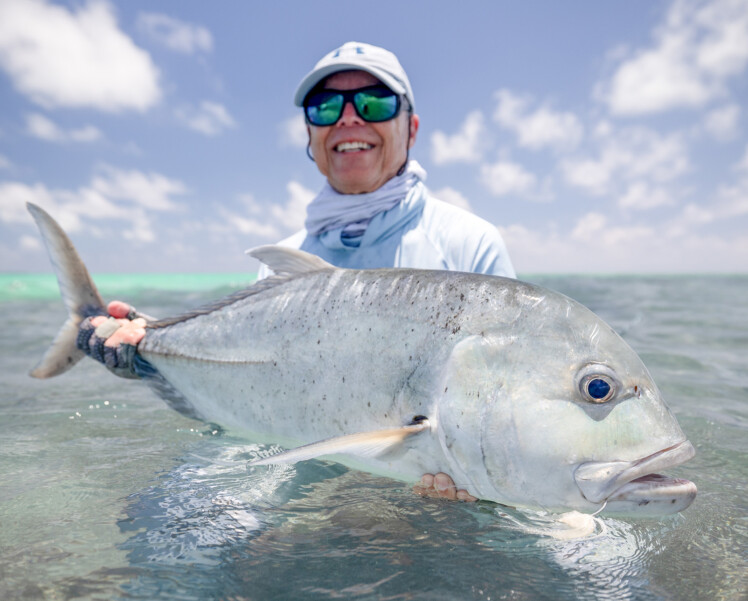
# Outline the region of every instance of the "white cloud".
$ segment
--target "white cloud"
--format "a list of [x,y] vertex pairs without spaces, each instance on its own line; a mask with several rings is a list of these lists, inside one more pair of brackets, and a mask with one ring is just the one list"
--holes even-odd
[[638,224],[617,225],[604,215],[593,213],[581,217],[570,231],[560,230],[552,224],[531,228],[517,224],[498,228],[512,254],[512,260],[520,275],[532,273],[605,273],[732,272],[745,272],[745,258],[748,254],[748,234],[742,233],[733,236],[702,234],[692,229],[680,231]]
[[42,0],[3,0],[0,4],[0,65],[9,75],[16,89],[36,103],[45,107],[87,107],[110,112],[128,110],[145,111],[159,101],[161,96],[158,80],[159,74],[149,55],[137,46],[119,29],[111,5],[101,0],[90,0],[86,5],[71,10]]
[[708,112],[704,121],[704,128],[711,136],[718,140],[725,141],[734,138],[737,134],[737,128],[741,111],[739,105],[735,104],[730,104]]
[[218,209],[221,215],[231,228],[235,229],[242,233],[256,236],[263,240],[278,241],[282,236],[290,234],[303,228],[306,215],[306,208],[316,194],[296,181],[292,181],[287,184],[288,199],[284,203],[266,204],[257,201],[253,195],[249,194],[240,195],[239,199],[242,205],[242,213],[233,212],[224,208]]
[[618,206],[622,209],[647,210],[663,206],[674,205],[675,201],[667,190],[661,187],[653,186],[645,182],[638,181],[629,185],[625,193],[618,201]]
[[660,183],[674,180],[686,173],[689,167],[686,145],[682,136],[676,134],[662,135],[652,130],[640,127],[633,127],[620,130],[609,128],[602,130],[596,138],[599,149],[597,158],[579,157],[566,159],[559,165],[567,183],[581,188],[591,194],[600,195],[608,193],[613,184],[622,185],[645,178]]
[[485,122],[483,114],[479,111],[473,111],[467,115],[458,132],[450,136],[440,131],[434,132],[431,137],[431,159],[438,165],[455,162],[476,162],[480,160],[487,144]]
[[62,214],[60,208],[60,204],[54,193],[41,184],[29,185],[17,182],[2,182],[0,186],[0,221],[7,223],[30,223],[31,219],[26,209],[26,203],[30,202],[38,205],[53,213],[60,214],[59,222],[66,231],[74,231],[80,228],[81,223],[77,214],[73,212]]
[[521,97],[506,89],[496,92],[497,105],[493,118],[500,125],[516,134],[520,146],[536,150],[547,147],[551,147],[561,151],[576,148],[583,137],[583,128],[579,120],[573,113],[552,111],[548,106],[542,106],[534,110],[530,110],[532,100],[528,97]]
[[615,167],[615,162],[611,153],[605,153],[598,159],[572,159],[561,162],[561,169],[567,183],[583,189],[590,194],[600,195],[605,193],[608,189]]
[[68,142],[92,142],[101,139],[102,135],[100,131],[95,127],[90,125],[77,129],[65,130],[61,128],[51,120],[45,116],[37,113],[27,115],[27,121],[26,119],[27,130],[30,135],[44,140],[63,143]]
[[676,0],[671,6],[664,22],[654,30],[652,47],[634,52],[620,64],[610,79],[599,86],[597,94],[608,106],[612,113],[619,115],[633,115],[660,112],[679,107],[700,107],[713,100],[727,94],[726,87],[729,79],[742,72],[748,63],[748,4],[743,0],[717,0],[707,3],[690,0]]
[[742,178],[734,184],[730,185],[725,185],[720,188],[717,196],[719,204],[717,208],[717,218],[731,218],[743,215],[748,215],[748,174],[744,174]]
[[434,192],[435,197],[443,201],[458,207],[467,211],[474,212],[468,200],[458,191],[450,187],[445,187]]
[[19,240],[19,245],[21,249],[31,251],[36,251],[41,250],[42,246],[39,238],[28,235],[23,235]]
[[510,161],[500,160],[495,163],[481,166],[481,179],[485,186],[496,196],[502,196],[510,194],[525,195],[531,193],[537,184],[537,179],[535,175],[527,171],[520,165]]
[[254,219],[240,216],[233,213],[223,213],[230,223],[234,227],[241,233],[256,236],[263,239],[274,240],[280,239],[281,235],[279,230],[275,225],[267,223]]
[[177,209],[177,205],[172,197],[176,195],[184,195],[190,191],[181,181],[172,179],[157,173],[145,173],[135,170],[122,170],[109,166],[104,166],[99,169],[101,174],[94,177],[90,186],[92,190],[109,199],[128,201],[149,210],[166,211]]
[[219,213],[228,223],[230,227],[237,230],[241,233],[256,236],[264,240],[271,240],[275,241],[279,240],[282,234],[277,225],[270,222],[267,218],[267,211],[265,207],[255,199],[253,195],[249,194],[243,194],[239,198],[243,208],[242,213],[237,213],[230,211],[224,207],[219,207]]
[[590,243],[599,248],[603,246],[612,247],[619,246],[624,248],[629,245],[633,245],[642,240],[645,241],[655,235],[655,230],[650,226],[643,226],[637,225],[629,226],[611,225],[608,217],[599,213],[591,212],[580,217],[570,235],[572,240]]
[[306,148],[309,140],[306,123],[303,114],[298,114],[283,121],[280,125],[280,142],[282,146],[289,146],[297,148]]
[[283,205],[273,205],[271,208],[271,215],[286,229],[290,231],[296,231],[303,228],[306,215],[306,208],[317,194],[296,181],[292,181],[287,184],[287,189],[289,196],[287,202]]
[[213,40],[210,31],[204,27],[191,24],[163,14],[149,13],[141,13],[138,17],[137,24],[139,29],[145,33],[152,39],[173,51],[188,54],[192,54],[199,51],[210,52],[213,47]]
[[0,185],[0,221],[8,223],[30,223],[31,219],[24,203],[31,202],[40,206],[52,214],[67,232],[81,231],[85,223],[89,232],[101,234],[101,229],[90,224],[95,221],[108,220],[114,221],[123,238],[138,242],[153,242],[156,238],[152,226],[150,214],[154,211],[174,210],[177,206],[170,196],[186,193],[187,189],[182,183],[159,174],[120,170],[112,167],[102,167],[89,184],[76,190],[52,190],[41,184],[30,185],[18,182],[5,182]]
[[735,169],[740,171],[744,171],[748,174],[748,145],[747,145],[743,155],[739,162],[735,165]]
[[176,111],[176,116],[184,125],[193,130],[209,136],[214,136],[219,134],[228,129],[236,127],[236,123],[225,107],[217,103],[207,101],[203,101],[198,108],[188,107],[182,107]]

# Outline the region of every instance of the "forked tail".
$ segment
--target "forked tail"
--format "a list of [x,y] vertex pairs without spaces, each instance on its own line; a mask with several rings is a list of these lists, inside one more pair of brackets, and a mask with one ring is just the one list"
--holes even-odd
[[84,317],[100,314],[106,314],[105,306],[86,268],[69,238],[56,221],[46,212],[35,204],[27,203],[27,208],[36,222],[46,247],[57,278],[61,294],[69,315],[53,342],[37,366],[30,372],[31,376],[38,378],[49,378],[65,372],[86,355],[76,345],[79,324]]

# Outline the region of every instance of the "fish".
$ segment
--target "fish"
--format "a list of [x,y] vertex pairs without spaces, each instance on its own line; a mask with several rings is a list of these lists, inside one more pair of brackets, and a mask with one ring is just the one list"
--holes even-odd
[[[698,494],[695,483],[659,473],[690,460],[696,453],[639,356],[606,322],[581,304],[563,294],[519,280],[471,273],[399,268],[341,269],[303,251],[266,245],[247,252],[268,266],[274,275],[215,302],[174,317],[150,321],[133,358],[133,370],[180,413],[220,426],[257,443],[277,445],[284,451],[254,459],[252,467],[322,458],[405,482],[417,482],[423,473],[446,472],[475,498],[508,506],[555,512],[601,512],[613,515],[661,516],[685,510]],[[86,316],[106,314],[104,303],[69,237],[47,212],[29,203],[54,267],[69,317],[31,376],[45,378],[63,373],[85,356],[75,345],[79,324]]]

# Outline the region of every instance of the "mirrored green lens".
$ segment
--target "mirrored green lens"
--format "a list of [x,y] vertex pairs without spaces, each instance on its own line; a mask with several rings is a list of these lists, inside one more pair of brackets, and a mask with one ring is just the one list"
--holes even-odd
[[355,94],[354,99],[354,104],[359,115],[365,120],[371,122],[379,122],[391,119],[397,114],[399,106],[398,97],[387,89],[376,89],[368,91],[362,91]]
[[389,120],[397,116],[400,108],[400,97],[385,86],[374,86],[361,89],[345,91],[331,90],[325,90],[312,94],[305,100],[304,107],[308,122],[316,126],[327,126],[335,124],[340,118],[347,102],[352,102],[358,115],[367,122],[379,122]]
[[307,117],[310,123],[314,125],[324,126],[334,124],[339,119],[343,109],[344,99],[343,95],[338,93],[321,92],[310,98],[305,107]]

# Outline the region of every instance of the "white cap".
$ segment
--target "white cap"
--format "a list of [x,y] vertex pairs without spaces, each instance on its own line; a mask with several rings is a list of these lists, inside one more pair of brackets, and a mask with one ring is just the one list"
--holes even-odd
[[355,42],[348,42],[323,57],[299,84],[294,97],[295,106],[303,106],[303,102],[307,94],[323,79],[336,72],[348,70],[361,70],[370,73],[393,91],[406,97],[413,109],[415,108],[413,94],[410,83],[406,74],[394,53],[382,48],[365,43]]

